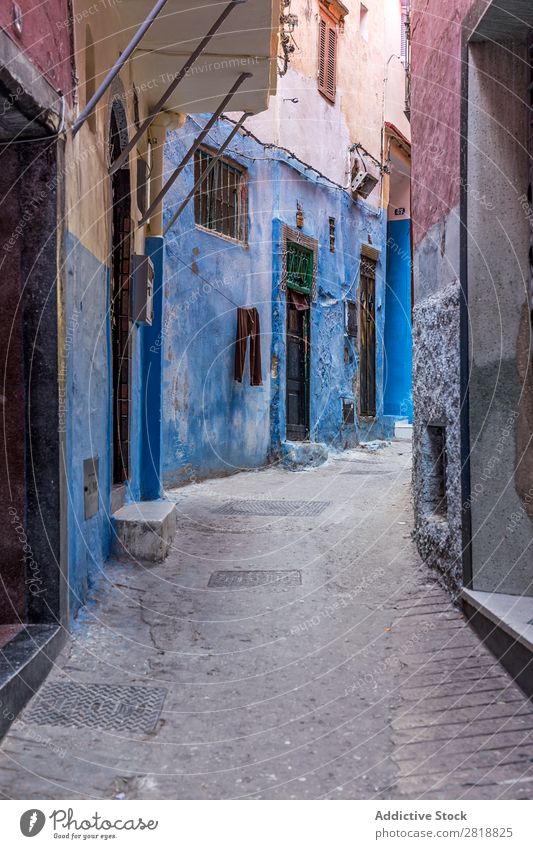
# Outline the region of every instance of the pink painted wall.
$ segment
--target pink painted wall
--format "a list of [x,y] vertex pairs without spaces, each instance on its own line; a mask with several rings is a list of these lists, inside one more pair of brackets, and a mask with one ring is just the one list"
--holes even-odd
[[70,96],[72,88],[72,77],[71,64],[72,60],[71,19],[72,13],[70,0],[17,0],[23,14],[23,32],[20,38],[16,35],[13,25],[12,0],[4,0],[0,5],[0,25],[14,42],[21,48],[27,57],[46,78],[56,90]]
[[412,166],[412,214],[415,245],[419,243],[431,227],[458,205],[460,196],[461,39],[461,22],[477,0],[414,0],[412,5],[411,30],[412,107],[411,126],[413,147]]

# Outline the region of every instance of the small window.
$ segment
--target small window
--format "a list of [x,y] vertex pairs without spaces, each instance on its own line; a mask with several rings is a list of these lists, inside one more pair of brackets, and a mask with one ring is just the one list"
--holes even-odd
[[336,248],[336,221],[334,217],[329,217],[329,248],[331,253],[334,253]]
[[335,21],[331,18],[321,9],[319,23],[318,77],[318,89],[325,97],[334,103],[336,92],[337,26]]
[[[200,225],[230,238],[243,242],[247,242],[247,193],[246,170],[237,163],[220,158],[201,184],[195,195],[195,222]],[[201,147],[195,154],[195,183],[206,172],[214,157],[214,153]]]
[[365,41],[368,41],[369,35],[369,24],[368,20],[369,16],[368,9],[365,5],[361,3],[360,6],[360,33],[362,37]]
[[421,447],[421,468],[423,485],[421,502],[425,513],[436,518],[445,518],[447,514],[447,502],[446,481],[447,471],[446,430],[442,425],[429,424],[425,429],[422,436]]

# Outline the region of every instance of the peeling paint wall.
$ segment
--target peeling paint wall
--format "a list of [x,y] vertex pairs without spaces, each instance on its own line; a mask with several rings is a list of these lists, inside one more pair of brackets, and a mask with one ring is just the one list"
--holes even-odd
[[[444,575],[446,582],[456,593],[465,578],[470,581],[468,556],[462,571],[462,532],[472,524],[472,587],[477,590],[522,594],[532,593],[531,549],[533,534],[529,505],[524,504],[533,468],[531,457],[531,328],[527,318],[531,205],[527,201],[528,171],[526,118],[527,64],[524,60],[527,25],[521,29],[512,3],[493,4],[487,0],[457,0],[444,6],[434,0],[415,0],[412,24],[412,93],[414,264],[415,301],[414,320],[414,487],[417,543],[423,556]],[[425,507],[425,487],[431,470],[425,469],[424,429],[429,423],[446,427],[446,516],[434,517]],[[466,354],[468,337],[469,444],[460,445],[460,358]],[[461,69],[468,67],[467,121],[461,129]],[[460,477],[462,458],[470,470],[470,492],[461,492]],[[460,328],[460,286],[468,297],[465,326]],[[466,170],[460,160],[461,130],[466,142]],[[466,43],[479,23],[475,36],[462,55],[461,36]],[[514,32],[515,41],[506,38],[506,25]],[[482,32],[489,16],[494,15],[487,25],[488,38]]]
[[[462,512],[461,494],[459,293],[460,289],[460,195],[461,41],[463,17],[472,5],[472,0],[455,0],[444,5],[438,0],[415,0],[412,9],[411,38],[412,104],[412,212],[414,251],[413,376],[414,427],[413,436],[413,480],[416,540],[422,557],[435,568],[452,591],[456,592],[462,583],[461,540]],[[426,466],[423,449],[425,431],[428,425],[444,425],[446,436],[446,517],[437,517],[427,511],[423,496],[427,478],[433,471]]]
[[[167,486],[215,474],[228,474],[241,468],[255,468],[279,457],[285,440],[285,353],[286,297],[280,286],[282,272],[283,224],[296,229],[297,203],[303,212],[303,233],[318,242],[317,296],[311,307],[311,441],[336,445],[354,445],[361,436],[391,435],[391,425],[383,417],[383,337],[385,304],[386,218],[361,202],[356,203],[343,191],[313,177],[297,162],[269,150],[250,136],[237,136],[229,155],[248,169],[249,204],[249,239],[246,247],[194,224],[194,206],[191,202],[169,234],[166,252],[164,343],[164,479]],[[345,298],[357,299],[361,244],[371,244],[381,251],[376,284],[378,419],[372,424],[343,425],[342,398],[357,401],[358,346],[344,332]],[[260,314],[262,338],[263,387],[250,387],[248,372],[241,386],[233,380],[234,343],[236,330],[236,305],[257,307]],[[167,146],[167,171],[178,163],[198,130],[195,120],[190,118],[183,129],[170,134]],[[188,166],[179,178],[168,201],[169,212],[192,185],[192,166]],[[209,143],[216,147],[227,132],[227,123],[221,120],[210,135]],[[330,251],[329,217],[336,220],[335,252]]]
[[[348,150],[352,143],[359,142],[380,162],[382,155],[382,130],[384,121],[390,121],[409,138],[410,126],[404,114],[405,88],[405,70],[400,60],[401,0],[366,0],[365,5],[368,9],[366,38],[360,30],[360,0],[345,0],[344,5],[349,11],[338,31],[337,91],[334,105],[317,92],[319,0],[291,0],[291,11],[297,15],[299,22],[295,32],[297,48],[291,58],[288,73],[279,80],[277,93],[268,110],[248,120],[246,125],[262,139],[288,148],[304,161],[311,163],[336,182],[347,186],[351,165]],[[381,202],[377,190],[369,199],[369,205],[376,206]],[[367,169],[374,171],[375,163],[367,159]],[[296,96],[298,103],[291,102]]]
[[[70,603],[73,615],[86,602],[110,552],[112,501],[112,378],[110,326],[110,287],[112,232],[112,202],[109,170],[109,126],[113,99],[119,98],[124,107],[130,129],[134,126],[133,75],[135,66],[128,62],[102,99],[91,120],[86,122],[75,136],[67,135],[64,174],[66,189],[65,240],[63,263],[64,348],[67,374],[66,397],[68,544]],[[80,107],[85,106],[88,92],[87,75],[91,70],[87,55],[88,25],[94,42],[95,86],[115,60],[118,48],[116,40],[108,38],[109,30],[120,31],[120,4],[112,2],[97,7],[85,0],[76,0],[73,11],[78,84],[73,95]],[[143,329],[131,324],[130,477],[123,496],[128,501],[139,499],[142,487]],[[100,506],[97,516],[85,520],[83,462],[98,457]],[[132,219],[138,218],[136,156],[131,155],[130,163]],[[134,228],[131,252],[144,253],[144,228]],[[140,151],[146,155],[144,139]],[[121,36],[121,47],[128,34]],[[84,14],[88,7],[93,13]]]
[[[443,576],[448,587],[455,592],[462,582],[461,537],[462,505],[461,501],[460,400],[458,376],[460,367],[459,336],[459,282],[455,281],[437,293],[415,303],[413,319],[413,378],[415,415],[413,433],[413,489],[415,512],[415,532],[419,551],[426,562]],[[424,456],[424,443],[428,424],[445,428],[445,478],[446,498],[445,515],[439,515],[428,508],[425,490],[435,471],[434,465]]]

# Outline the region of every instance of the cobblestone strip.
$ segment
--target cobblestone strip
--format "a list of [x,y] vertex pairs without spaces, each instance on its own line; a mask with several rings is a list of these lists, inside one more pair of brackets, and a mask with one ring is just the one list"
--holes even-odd
[[533,799],[533,706],[469,626],[459,611],[451,606],[446,593],[438,588],[420,587],[396,604],[398,615],[392,626],[394,650],[400,654],[400,669],[397,673],[393,711],[393,758],[397,771],[396,785],[389,790],[392,798],[496,799],[500,798]]

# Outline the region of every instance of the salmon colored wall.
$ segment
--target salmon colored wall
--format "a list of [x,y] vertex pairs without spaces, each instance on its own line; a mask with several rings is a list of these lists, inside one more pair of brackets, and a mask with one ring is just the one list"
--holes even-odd
[[70,97],[73,77],[71,69],[72,54],[71,39],[71,4],[69,0],[16,0],[22,11],[23,32],[19,39],[13,26],[12,0],[4,0],[0,5],[0,26],[24,52],[27,57],[45,77],[55,89]]
[[459,204],[460,194],[461,37],[463,19],[474,4],[474,0],[414,0],[412,8],[411,29],[412,110],[411,127],[413,146],[412,173],[412,213],[415,245],[419,243],[430,228]]

